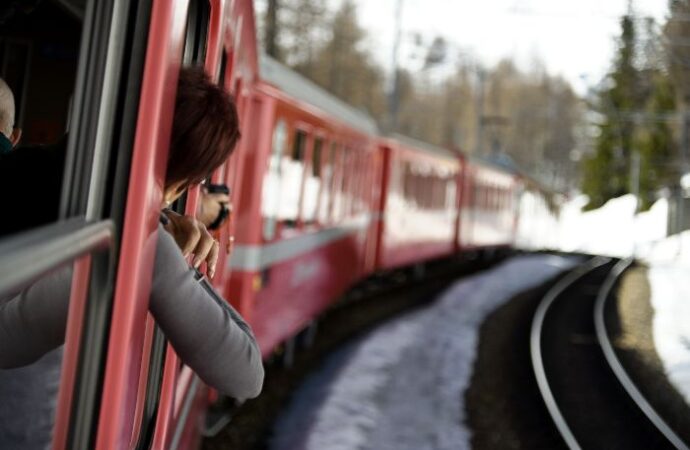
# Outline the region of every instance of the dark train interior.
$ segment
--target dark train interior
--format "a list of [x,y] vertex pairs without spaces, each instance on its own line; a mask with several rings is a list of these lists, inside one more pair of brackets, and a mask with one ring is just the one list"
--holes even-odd
[[3,7],[0,11],[0,77],[4,79],[12,90],[15,97],[16,113],[16,125],[23,130],[20,146],[54,144],[66,133],[69,123],[71,102],[76,78],[83,13],[83,2],[48,1],[12,2],[11,6]]

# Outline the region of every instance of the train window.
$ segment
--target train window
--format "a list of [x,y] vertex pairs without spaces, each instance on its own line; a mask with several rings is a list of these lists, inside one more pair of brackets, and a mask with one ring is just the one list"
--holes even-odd
[[475,183],[473,191],[473,209],[481,209],[481,208],[482,187],[480,183],[479,185],[479,180],[475,180]]
[[344,218],[349,217],[352,211],[353,194],[354,164],[354,155],[352,150],[350,147],[346,147],[344,151],[343,169],[341,191],[343,194],[343,203],[341,211],[341,219]]
[[295,134],[293,144],[290,155],[292,161],[303,162],[304,158],[306,142],[306,133],[298,130]]
[[[224,46],[221,53],[221,57],[218,72],[218,85],[222,87],[226,87],[226,79],[231,72],[232,68],[228,66],[228,55],[227,51]],[[235,96],[239,94],[237,90],[231,93]]]
[[322,187],[319,202],[319,212],[318,217],[320,222],[324,224],[329,222],[331,215],[333,203],[334,183],[335,176],[334,169],[334,165],[336,157],[337,145],[335,142],[331,142],[328,151],[322,158]]
[[268,169],[264,177],[262,189],[262,201],[263,233],[264,239],[269,240],[274,238],[276,230],[276,223],[278,216],[281,199],[282,155],[286,152],[288,135],[287,132],[287,126],[284,120],[279,119],[276,123],[273,133],[271,153],[268,162]]
[[364,210],[364,190],[366,182],[367,167],[364,162],[364,151],[358,151],[357,160],[357,167],[356,171],[357,177],[355,188],[356,192],[355,199],[356,199],[355,212],[359,213]]
[[294,135],[293,142],[288,154],[283,154],[281,161],[281,201],[279,205],[278,218],[287,227],[291,228],[297,226],[302,183],[302,179],[304,174],[304,159],[306,148],[307,135],[304,131],[297,130]]
[[23,117],[28,83],[26,83],[26,76],[29,72],[29,67],[31,48],[31,42],[25,39],[0,36],[0,76],[12,89],[15,102],[15,124],[19,127],[23,127]]
[[319,138],[316,138],[314,145],[312,156],[312,176],[317,178],[321,178],[321,171],[322,169],[321,162],[323,143],[323,139]]
[[347,175],[347,169],[346,165],[347,161],[347,150],[342,145],[336,155],[335,166],[335,173],[333,189],[333,213],[332,217],[334,221],[338,221],[344,218],[345,212],[345,192],[344,192]]
[[311,167],[308,175],[305,181],[303,208],[303,219],[305,223],[311,223],[316,220],[319,195],[322,183],[321,174],[322,169],[321,165],[321,161],[323,142],[323,138],[316,138],[313,143],[311,158]]
[[360,212],[368,211],[370,188],[371,190],[371,182],[370,178],[371,172],[371,166],[368,160],[368,154],[363,153],[361,158],[362,170],[362,179],[360,189]]
[[210,15],[210,5],[208,0],[191,0],[189,6],[185,36],[185,42],[183,56],[183,65],[188,66],[204,66],[207,44],[208,27]]
[[357,212],[357,199],[360,176],[361,176],[361,168],[359,165],[359,153],[356,149],[350,152],[350,168],[348,171],[349,176],[348,191],[349,195],[348,216],[351,217]]
[[[68,123],[70,101],[74,90],[81,32],[81,22],[79,17],[68,13],[54,2],[44,2],[29,13],[17,12],[3,24],[0,33],[0,77],[5,80],[14,94],[17,112],[14,123],[23,130],[21,144],[26,145],[38,145],[55,144],[65,135]],[[56,20],[60,21],[61,27],[55,27]]]
[[[23,428],[14,433],[0,433],[0,448],[49,448],[54,419],[60,424],[55,430],[61,448],[91,448],[98,414],[115,272],[118,254],[114,244],[121,230],[139,93],[146,33],[134,34],[142,21],[148,26],[146,6],[127,2],[117,3],[126,9],[120,21],[114,21],[114,1],[49,0],[31,3],[31,8],[20,7],[18,2],[3,2],[0,8],[0,74],[13,92],[16,103],[15,124],[24,130],[18,146],[4,155],[0,167],[2,182],[18,178],[25,183],[1,188],[6,194],[3,206],[13,213],[12,228],[0,230],[0,311],[3,315],[2,365],[6,370],[0,371],[0,422],[6,432],[9,426]],[[15,325],[8,317],[14,304],[19,304],[26,313],[34,307],[41,308],[35,322],[25,314],[15,338],[28,333],[25,343],[7,345],[8,327]],[[41,205],[25,216],[21,192],[36,192],[41,189]],[[63,364],[79,383],[58,385],[63,351],[67,354]],[[57,388],[72,398],[71,413],[63,404],[55,418]],[[77,316],[71,316],[66,330],[65,320],[78,305],[82,310]],[[61,349],[65,336],[69,345]],[[36,230],[27,230],[38,225],[46,225]],[[6,235],[21,231],[26,232],[16,236]],[[22,440],[7,443],[6,438]],[[129,56],[120,61],[121,53]],[[125,91],[134,95],[120,95]]]

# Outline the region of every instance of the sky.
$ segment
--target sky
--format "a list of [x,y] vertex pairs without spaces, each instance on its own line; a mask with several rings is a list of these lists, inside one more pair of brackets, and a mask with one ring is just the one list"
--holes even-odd
[[[628,0],[403,0],[402,27],[403,43],[399,59],[411,69],[420,68],[422,63],[419,57],[415,60],[410,56],[422,54],[414,43],[414,34],[421,35],[424,42],[429,42],[439,35],[451,42],[453,47],[486,65],[491,65],[505,57],[512,57],[522,69],[529,70],[536,59],[542,60],[549,73],[563,75],[580,94],[585,93],[588,87],[598,84],[610,67],[615,49],[615,40],[620,31],[619,17],[627,11]],[[370,33],[369,46],[373,54],[384,67],[392,68],[392,50],[395,32],[395,0],[357,0],[361,23]],[[634,11],[641,16],[651,16],[662,22],[668,11],[667,0],[634,0]],[[332,4],[337,5],[341,0],[333,0]]]

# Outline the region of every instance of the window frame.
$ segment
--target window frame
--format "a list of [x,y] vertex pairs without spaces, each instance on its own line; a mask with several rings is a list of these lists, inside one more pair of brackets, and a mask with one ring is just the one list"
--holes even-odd
[[[162,422],[169,420],[166,407],[160,407],[162,395],[169,397],[172,389],[176,387],[181,368],[178,360],[171,346],[160,328],[149,313],[147,317],[147,327],[152,327],[153,335],[144,352],[144,357],[148,356],[147,369],[144,392],[137,392],[137,411],[142,408],[141,415],[132,435],[132,439],[136,439],[135,449],[142,450],[150,448],[154,442],[167,439],[166,432]],[[189,0],[180,63],[181,67],[195,67],[204,68],[209,54],[212,6],[209,0]],[[199,191],[199,187],[192,187],[174,205],[174,209],[181,214],[188,213],[196,208]],[[225,55],[221,55],[219,66],[227,68]],[[224,73],[215,81],[224,85]],[[224,170],[222,166],[217,172]],[[163,434],[158,433],[163,428]],[[192,46],[190,51],[188,45]]]
[[[140,16],[133,19],[132,10],[141,11],[149,2],[137,5],[131,1],[87,2],[82,29],[72,114],[61,195],[60,221],[42,227],[5,237],[0,242],[0,292],[26,287],[51,271],[71,263],[75,264],[63,362],[53,433],[53,448],[93,449],[98,424],[113,297],[113,290],[123,217],[113,213],[124,208],[125,193],[120,190],[129,174],[128,160],[132,152],[126,149],[133,136],[132,111],[138,109],[138,101],[120,94],[125,90],[130,93],[138,92],[140,81],[136,55],[147,35],[135,35],[134,30],[141,21]],[[135,56],[132,61],[124,58],[125,51]],[[125,29],[124,33],[113,33],[114,29]],[[125,66],[133,71],[120,70]]]

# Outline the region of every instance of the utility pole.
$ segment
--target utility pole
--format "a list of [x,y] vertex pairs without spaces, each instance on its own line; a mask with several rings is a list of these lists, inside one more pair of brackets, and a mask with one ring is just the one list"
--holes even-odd
[[278,43],[279,25],[278,20],[279,0],[268,0],[266,15],[266,30],[265,34],[266,38],[266,53],[273,58],[280,60],[281,57]]
[[398,114],[400,98],[399,83],[399,70],[398,65],[399,51],[402,35],[402,20],[403,0],[397,0],[395,14],[395,34],[392,55],[392,83],[389,96],[389,110],[388,127],[390,132],[396,132],[398,125]]
[[638,213],[640,202],[639,198],[640,192],[640,180],[641,160],[640,153],[636,150],[632,152],[631,158],[630,179],[630,191],[635,197],[635,207],[634,214]]
[[[689,102],[686,101],[686,105],[683,109],[682,132],[681,155],[682,166],[681,177],[686,173],[690,172],[688,157],[690,153],[690,112],[687,106]],[[678,197],[677,202],[677,232],[680,233],[687,228],[687,224],[685,220],[685,194],[679,179]],[[679,254],[682,250],[682,243],[679,248]]]

